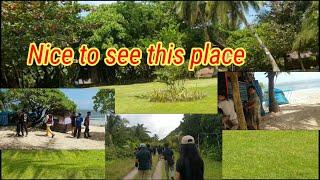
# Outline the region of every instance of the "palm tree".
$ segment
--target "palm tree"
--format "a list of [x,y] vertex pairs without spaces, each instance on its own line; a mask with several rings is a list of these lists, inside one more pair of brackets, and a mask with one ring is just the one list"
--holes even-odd
[[275,60],[270,52],[254,29],[248,22],[245,15],[251,7],[256,11],[260,9],[260,2],[254,1],[199,1],[197,2],[189,1],[176,2],[175,7],[177,14],[184,19],[191,25],[195,25],[199,20],[202,24],[197,26],[203,26],[206,41],[210,41],[210,40],[219,46],[222,45],[221,43],[210,39],[210,36],[208,30],[208,26],[216,22],[224,23],[230,25],[229,27],[234,28],[239,27],[239,23],[242,22],[253,34],[269,59],[272,66],[273,71],[280,71],[280,70]]
[[243,108],[240,95],[239,88],[238,77],[238,73],[236,72],[229,72],[228,75],[230,76],[231,80],[232,88],[233,100],[235,105],[235,109],[237,114],[240,129],[245,130],[247,129],[247,126],[243,110]]
[[306,50],[316,51],[317,52],[319,47],[318,45],[319,25],[318,27],[319,15],[319,11],[318,6],[319,8],[319,2],[317,1],[312,1],[304,13],[301,17],[301,22],[302,22],[300,31],[296,34],[295,40],[293,44],[292,50],[297,51],[298,55],[298,59],[300,63],[302,71],[306,71],[300,55],[301,51]]
[[269,112],[279,112],[280,110],[279,106],[275,98],[274,89],[274,78],[279,74],[276,72],[267,72],[268,82],[268,86],[269,102]]
[[139,140],[144,141],[148,140],[148,138],[151,137],[147,134],[151,132],[149,131],[148,131],[146,127],[145,128],[143,124],[139,124],[139,123],[135,126],[133,126],[133,130],[135,137],[137,137]]

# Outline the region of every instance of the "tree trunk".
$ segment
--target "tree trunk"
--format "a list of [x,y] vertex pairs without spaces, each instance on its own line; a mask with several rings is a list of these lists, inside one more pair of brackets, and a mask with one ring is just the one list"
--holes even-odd
[[306,71],[305,67],[304,66],[303,62],[300,55],[300,51],[297,51],[298,55],[298,60],[299,60],[302,71]]
[[269,112],[279,112],[280,110],[279,106],[275,98],[274,89],[274,78],[276,74],[275,72],[268,72],[268,81],[269,79],[268,85],[269,101]]
[[268,49],[264,44],[256,32],[251,26],[248,22],[243,12],[239,12],[239,16],[242,21],[243,21],[247,28],[249,28],[254,35],[257,40],[259,43],[259,44],[264,51],[267,56],[269,59],[272,66],[272,70],[277,72],[280,71],[280,70],[276,62],[271,53]]
[[235,106],[236,111],[239,123],[239,126],[241,130],[246,130],[247,128],[247,126],[243,110],[243,108],[240,95],[239,89],[238,76],[237,72],[229,72],[228,74],[230,75],[231,79],[232,89],[233,99]]

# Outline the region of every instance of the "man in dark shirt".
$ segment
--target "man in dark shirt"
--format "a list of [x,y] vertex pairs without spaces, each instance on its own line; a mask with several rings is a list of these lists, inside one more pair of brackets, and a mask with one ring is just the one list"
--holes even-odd
[[162,152],[165,162],[165,170],[167,179],[171,179],[173,180],[174,178],[174,155],[173,151],[169,148],[169,144],[167,143],[165,143],[164,148],[165,146],[163,153]]
[[91,112],[89,112],[91,111],[87,112],[87,115],[85,119],[84,124],[85,128],[84,137],[87,138],[91,137],[89,133],[90,118]]
[[138,166],[138,174],[140,178],[138,179],[150,179],[150,172],[149,172],[151,168],[151,163],[150,165],[151,160],[151,156],[150,152],[147,148],[145,144],[140,144],[140,149],[138,153],[136,155],[136,166]]
[[75,113],[76,112],[73,112],[70,118],[71,118],[72,132],[72,134],[75,138],[76,134],[75,136],[76,127],[76,123],[75,122],[77,117]]
[[23,109],[22,113],[20,119],[21,117],[21,131],[23,137],[24,135],[24,130],[26,133],[25,137],[26,136],[27,138],[28,133],[27,124],[27,120],[28,116],[27,111],[26,109]]

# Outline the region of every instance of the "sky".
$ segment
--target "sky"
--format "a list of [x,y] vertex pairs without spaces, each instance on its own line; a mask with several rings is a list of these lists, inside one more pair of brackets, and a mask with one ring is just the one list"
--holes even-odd
[[97,88],[85,88],[71,89],[67,89],[61,88],[60,90],[70,99],[76,103],[78,109],[87,110],[92,110],[93,108],[93,102],[92,97],[95,96],[98,90]]
[[161,139],[168,135],[168,134],[179,126],[181,121],[183,117],[183,114],[123,114],[119,116],[126,118],[129,122],[129,126],[133,126],[138,124],[144,124],[144,125],[147,129],[147,130],[151,132],[150,135],[152,136],[156,133],[159,137]]
[[[276,84],[283,83],[294,82],[306,80],[320,79],[320,72],[289,72],[291,73],[282,72],[277,76],[275,80]],[[268,84],[268,78],[266,78],[265,72],[257,72],[253,75],[255,75],[255,79],[258,80],[266,85]]]

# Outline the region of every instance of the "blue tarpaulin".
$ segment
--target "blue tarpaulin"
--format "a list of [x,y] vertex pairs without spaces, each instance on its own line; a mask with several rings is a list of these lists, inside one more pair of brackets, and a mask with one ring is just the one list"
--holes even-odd
[[[278,105],[287,104],[289,104],[289,102],[287,98],[285,96],[282,90],[280,89],[274,88],[274,92],[276,101],[277,101]],[[265,98],[266,105],[268,105],[269,101],[268,97],[266,100]],[[268,94],[268,92],[264,92],[267,94]]]
[[285,104],[289,104],[289,102],[285,96],[282,90],[276,88],[274,89],[275,97],[275,98],[278,104],[280,105]]
[[0,112],[0,124],[1,126],[5,126],[8,125],[8,117],[9,113],[7,112]]

